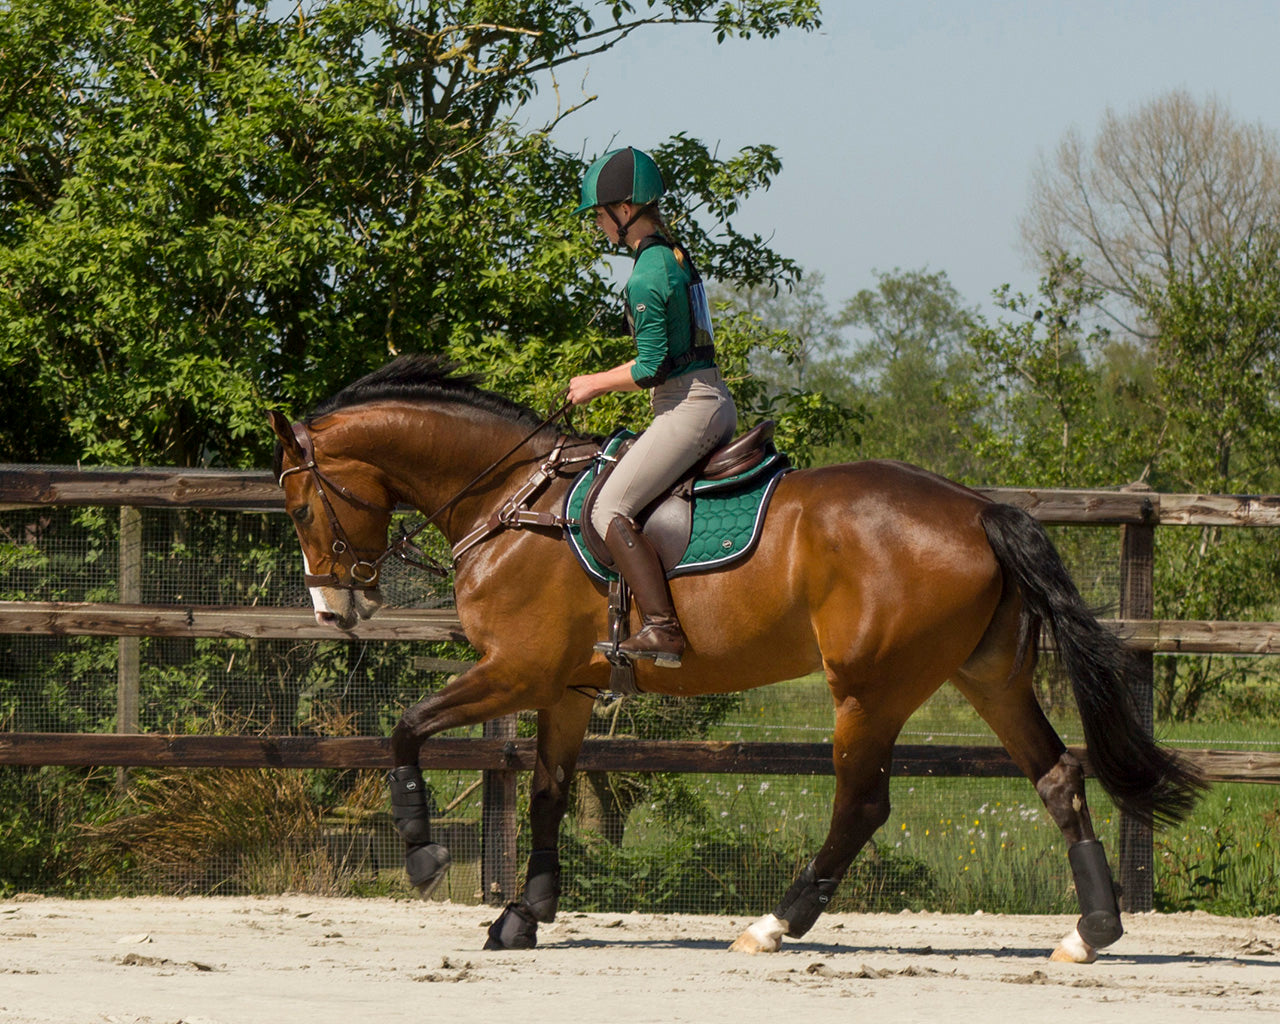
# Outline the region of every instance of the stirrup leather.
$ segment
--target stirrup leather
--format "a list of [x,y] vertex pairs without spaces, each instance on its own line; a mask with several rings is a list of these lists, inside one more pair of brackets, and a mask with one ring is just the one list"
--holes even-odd
[[631,600],[630,589],[623,578],[619,576],[609,585],[609,639],[595,643],[594,649],[605,656],[611,665],[610,690],[617,694],[634,695],[641,692],[636,683],[633,661],[619,650],[621,643],[627,639],[629,631],[629,620]]

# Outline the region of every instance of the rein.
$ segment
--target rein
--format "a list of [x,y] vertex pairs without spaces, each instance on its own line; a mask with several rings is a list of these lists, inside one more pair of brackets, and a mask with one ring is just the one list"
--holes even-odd
[[[571,409],[573,403],[566,401],[511,448],[478,474],[450,498],[411,530],[404,532],[372,561],[360,557],[360,552],[350,542],[326,490],[326,485],[348,503],[390,516],[393,510],[363,499],[324,473],[317,464],[313,439],[304,423],[293,423],[293,432],[306,462],[280,473],[279,484],[292,473],[309,472],[322,502],[334,538],[331,549],[339,564],[350,553],[349,580],[344,583],[334,571],[323,575],[305,573],[306,586],[366,590],[377,588],[382,562],[393,555],[405,563],[447,577],[450,571],[426,556],[411,541],[464,497],[481,481],[536,435]],[[531,512],[523,507],[554,475],[560,466],[590,459],[562,459],[565,438],[561,438],[532,478],[480,527],[469,534],[452,549],[452,557],[456,558],[498,529],[526,525],[562,526],[564,519],[552,513]]]

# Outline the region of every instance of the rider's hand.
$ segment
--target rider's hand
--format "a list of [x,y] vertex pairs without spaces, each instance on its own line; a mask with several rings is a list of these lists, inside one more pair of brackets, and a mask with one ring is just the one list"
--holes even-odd
[[568,394],[568,401],[576,405],[585,404],[603,391],[595,385],[596,374],[587,374],[573,377],[569,383]]
[[638,390],[638,385],[634,382],[631,371],[634,360],[611,369],[595,373],[576,376],[571,379],[567,393],[569,401],[575,404],[583,404],[600,395],[610,392],[618,391],[625,392]]

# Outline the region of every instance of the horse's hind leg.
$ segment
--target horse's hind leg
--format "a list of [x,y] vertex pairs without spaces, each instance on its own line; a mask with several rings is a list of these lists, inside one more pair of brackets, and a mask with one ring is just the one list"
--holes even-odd
[[1069,752],[1043,713],[1032,688],[1033,655],[1014,671],[994,671],[977,657],[957,674],[956,685],[993,730],[1020,769],[1031,780],[1046,809],[1065,837],[1082,916],[1075,930],[1061,941],[1051,958],[1055,960],[1086,963],[1096,960],[1096,950],[1117,941],[1122,932],[1115,886],[1100,843],[1096,840],[1086,800],[1084,774],[1078,759]]
[[875,722],[852,697],[838,707],[833,745],[836,788],[831,824],[826,841],[813,860],[796,879],[773,912],[753,923],[730,947],[732,951],[753,953],[778,951],[783,936],[800,937],[808,931],[829,902],[857,853],[889,816],[889,780],[893,744],[902,721]]
[[554,922],[560,893],[559,828],[567,809],[569,789],[594,703],[592,699],[570,689],[556,705],[538,713],[537,760],[533,772],[530,801],[530,832],[532,849],[520,898],[508,904],[499,917],[489,928],[485,949],[529,949],[536,946],[537,924]]

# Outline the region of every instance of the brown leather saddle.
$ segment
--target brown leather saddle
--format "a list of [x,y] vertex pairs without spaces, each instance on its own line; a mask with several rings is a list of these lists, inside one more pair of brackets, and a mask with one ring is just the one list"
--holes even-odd
[[[656,499],[636,517],[645,537],[653,544],[667,573],[680,563],[689,545],[693,521],[693,491],[695,483],[732,479],[761,464],[769,455],[776,424],[771,420],[766,420],[742,434],[700,461],[664,495]],[[612,569],[613,561],[602,538],[591,525],[591,514],[600,489],[615,467],[618,460],[636,439],[632,437],[619,447],[614,458],[600,468],[584,499],[580,526],[583,545],[603,565]]]

